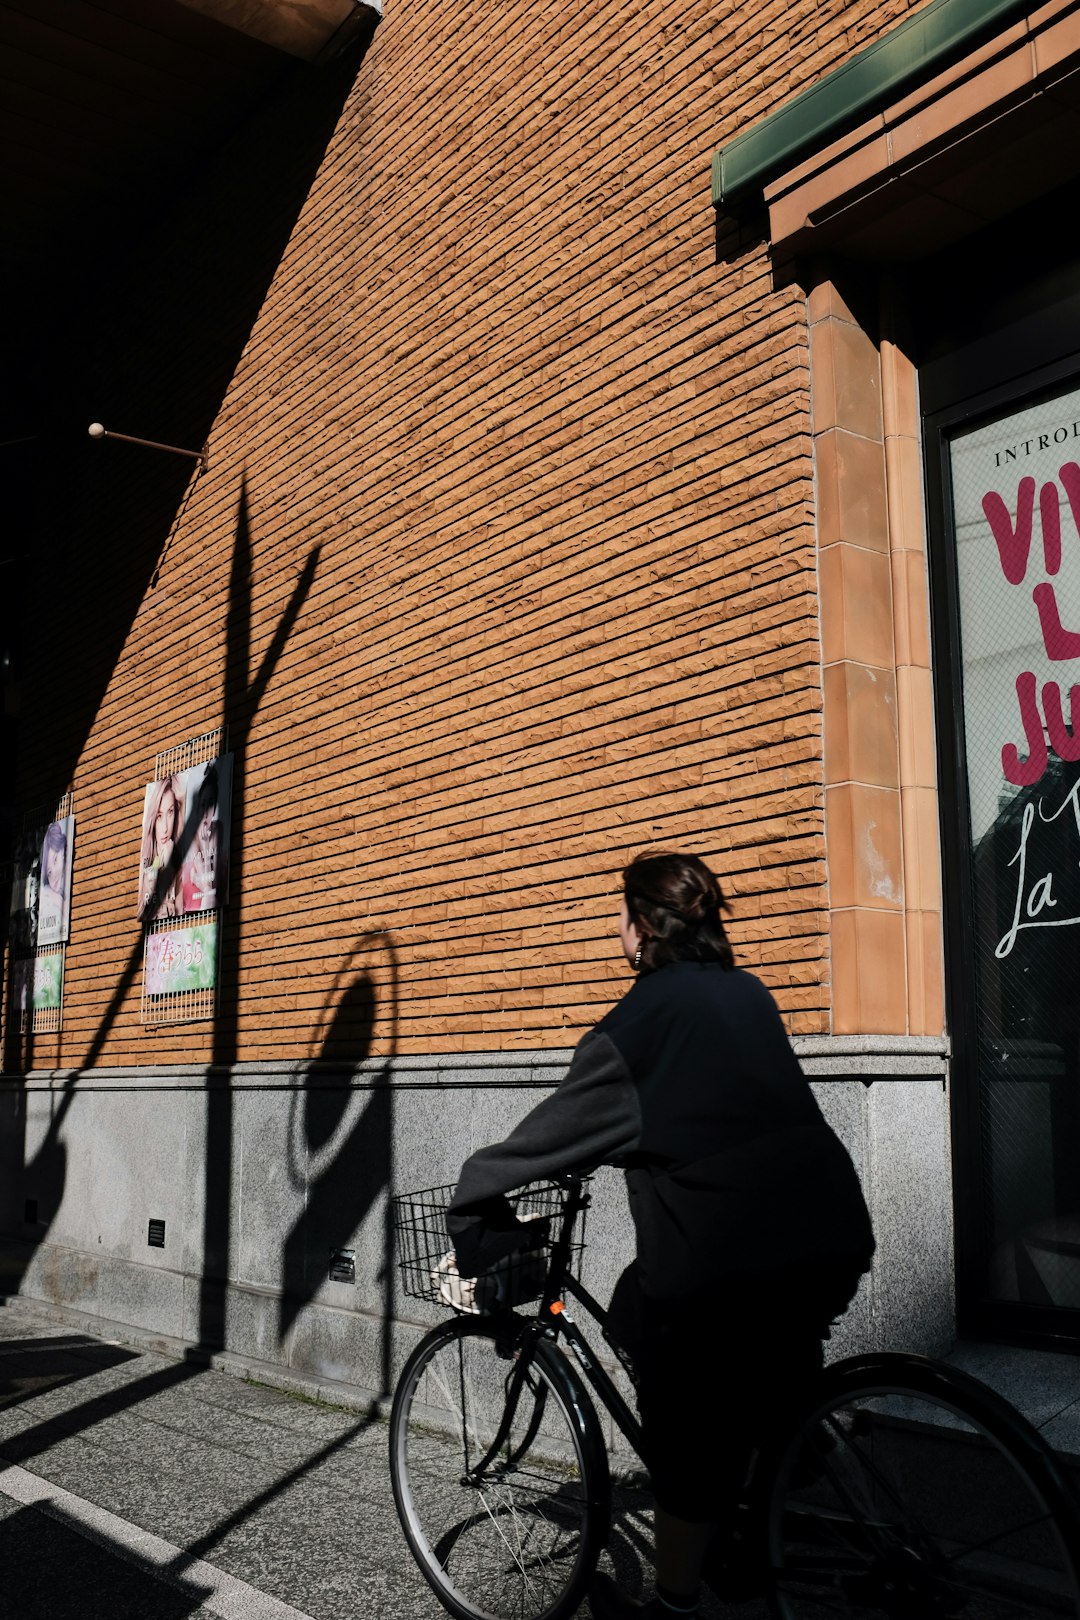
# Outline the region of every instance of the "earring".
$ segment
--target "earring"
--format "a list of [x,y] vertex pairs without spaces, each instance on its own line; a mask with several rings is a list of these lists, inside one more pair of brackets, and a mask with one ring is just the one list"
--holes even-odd
[[639,944],[635,953],[633,961],[633,967],[635,972],[640,971],[642,959],[643,946]]

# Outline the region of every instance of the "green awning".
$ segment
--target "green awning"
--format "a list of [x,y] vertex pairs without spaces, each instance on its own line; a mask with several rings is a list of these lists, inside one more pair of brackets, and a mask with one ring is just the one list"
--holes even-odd
[[736,205],[814,150],[826,146],[919,83],[925,81],[1032,8],[1031,0],[935,0],[714,153],[712,166],[713,204],[717,207]]

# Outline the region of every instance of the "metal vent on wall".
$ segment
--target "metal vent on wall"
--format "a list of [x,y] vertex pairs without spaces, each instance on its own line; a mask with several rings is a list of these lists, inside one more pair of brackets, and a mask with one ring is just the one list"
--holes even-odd
[[148,1247],[165,1248],[165,1236],[166,1224],[164,1220],[151,1218],[148,1224]]
[[339,1248],[330,1249],[329,1280],[351,1284],[355,1282],[355,1251],[351,1249]]

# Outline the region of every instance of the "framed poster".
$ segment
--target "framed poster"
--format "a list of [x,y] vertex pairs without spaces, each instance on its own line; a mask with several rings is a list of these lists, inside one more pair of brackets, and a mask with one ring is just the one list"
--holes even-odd
[[147,785],[144,794],[137,915],[144,924],[221,908],[228,900],[233,755],[223,755],[181,772],[171,774]]
[[144,996],[160,996],[213,988],[216,982],[218,929],[216,916],[212,921],[149,933],[146,938],[144,969]]
[[57,951],[16,960],[13,967],[13,999],[15,1011],[28,1017],[35,1013],[60,1010],[62,1004],[63,990],[64,952]]
[[67,942],[70,929],[71,882],[75,818],[71,816],[48,824],[40,846],[37,935],[37,946]]

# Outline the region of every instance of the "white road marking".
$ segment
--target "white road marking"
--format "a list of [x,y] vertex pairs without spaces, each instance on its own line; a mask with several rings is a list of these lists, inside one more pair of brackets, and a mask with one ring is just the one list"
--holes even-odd
[[221,1620],[312,1620],[307,1615],[198,1559],[191,1559],[182,1549],[27,1471],[0,1461],[0,1493],[23,1506],[37,1509],[157,1579],[177,1588]]

